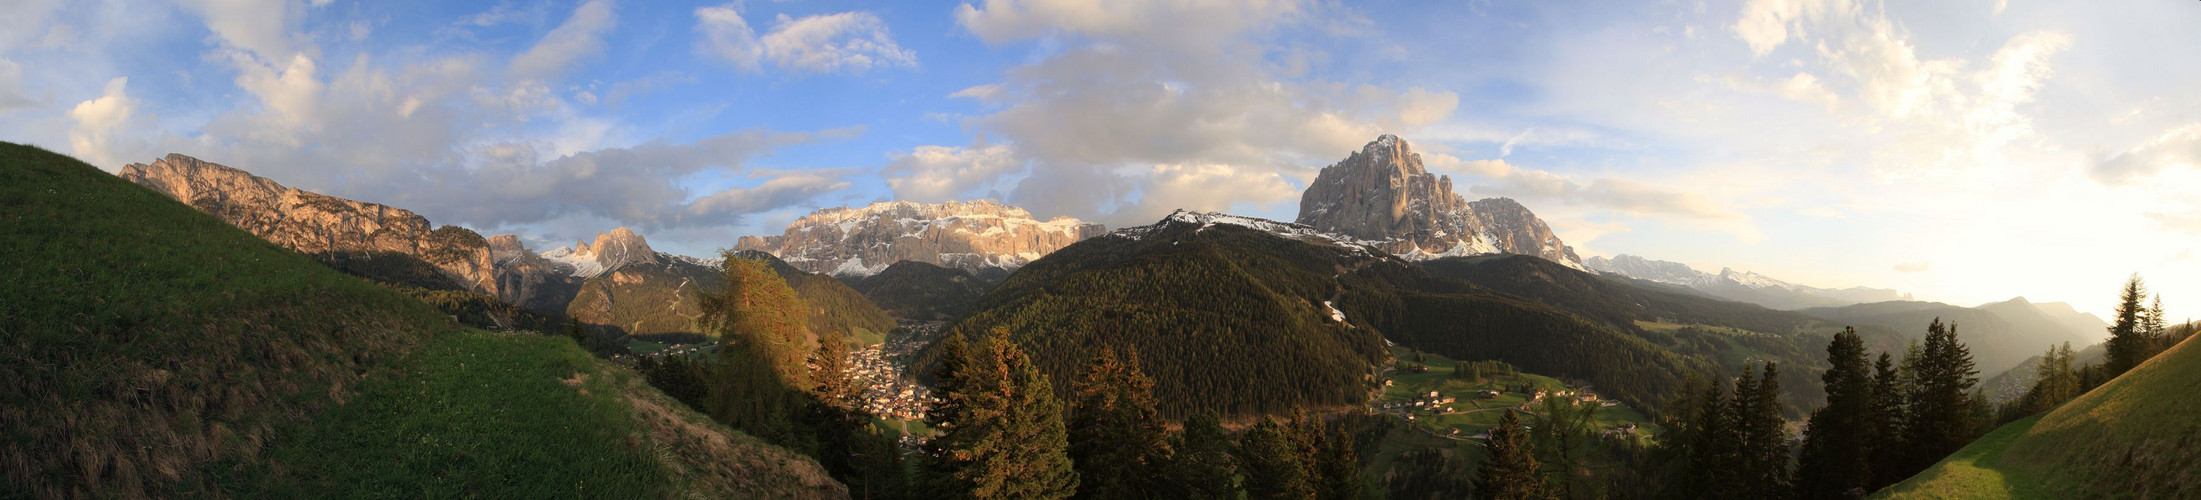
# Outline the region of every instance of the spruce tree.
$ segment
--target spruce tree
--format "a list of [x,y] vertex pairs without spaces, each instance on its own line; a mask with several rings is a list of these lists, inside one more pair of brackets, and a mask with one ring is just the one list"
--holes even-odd
[[1475,488],[1478,498],[1493,500],[1541,499],[1547,497],[1541,474],[1525,429],[1515,411],[1508,409],[1497,427],[1492,428],[1485,443],[1485,458],[1478,468]]
[[2152,304],[2147,310],[2143,317],[2142,327],[2149,344],[2147,352],[2147,358],[2151,358],[2175,345],[2176,341],[2169,336],[2167,320],[2162,306],[2160,293],[2153,296]]
[[926,443],[923,458],[925,496],[940,498],[1003,499],[1069,499],[1080,483],[1067,454],[1067,440],[1060,403],[1055,399],[1049,380],[1022,351],[998,331],[968,344],[959,336],[948,339],[935,390],[942,402],[927,412],[927,423],[940,432]]
[[1958,330],[1955,324],[1944,325],[1937,317],[1929,326],[1921,357],[1915,364],[1916,384],[1910,396],[1910,417],[1906,423],[1905,443],[1911,447],[1906,476],[1922,470],[1962,447],[1975,437],[1979,426],[1975,420],[1972,393],[1978,379],[1968,348],[1958,338]]
[[1273,419],[1266,418],[1247,429],[1240,438],[1238,462],[1244,475],[1244,486],[1249,498],[1257,500],[1270,499],[1302,500],[1313,497],[1315,493],[1306,462],[1291,431]]
[[1874,365],[1871,419],[1868,433],[1860,436],[1859,440],[1867,442],[1871,459],[1872,478],[1865,490],[1876,491],[1907,478],[1904,465],[1906,449],[1901,441],[1908,416],[1909,385],[1889,353],[1882,352]]
[[1668,493],[1668,498],[1721,498],[1731,496],[1731,488],[1735,486],[1737,460],[1736,451],[1738,433],[1730,416],[1730,403],[1722,383],[1714,382],[1708,384],[1692,409],[1683,433],[1674,437],[1684,449],[1682,455],[1684,463],[1678,467],[1680,476]]
[[1158,413],[1152,393],[1153,381],[1139,370],[1137,353],[1131,350],[1121,359],[1113,347],[1104,347],[1087,365],[1084,373],[1074,386],[1075,400],[1069,425],[1069,451],[1080,479],[1079,498],[1151,498],[1158,495],[1170,452],[1166,430]]
[[1787,432],[1781,414],[1778,373],[1775,363],[1767,362],[1759,376],[1753,379],[1746,370],[1743,380],[1739,382],[1732,417],[1737,433],[1736,441],[1738,494],[1743,498],[1766,499],[1783,498],[1792,492],[1788,467]]
[[2143,317],[2146,313],[2141,302],[2146,295],[2145,287],[2139,275],[2134,273],[2122,288],[2119,302],[2115,309],[2114,320],[2109,330],[2111,336],[2106,342],[2107,357],[2105,364],[2106,378],[2115,378],[2146,360],[2153,343],[2144,330]]
[[1350,435],[1343,432],[1335,432],[1326,440],[1317,461],[1320,474],[1317,486],[1317,498],[1328,500],[1354,500],[1360,498],[1363,486],[1355,443]]
[[1168,497],[1192,500],[1236,500],[1241,492],[1237,481],[1238,468],[1231,440],[1220,424],[1220,418],[1213,412],[1200,412],[1185,418],[1182,431],[1173,439],[1174,453],[1170,464]]
[[1872,369],[1867,360],[1863,341],[1852,327],[1837,334],[1827,348],[1830,367],[1822,376],[1828,403],[1811,415],[1805,430],[1796,475],[1797,497],[1808,500],[1849,498],[1851,490],[1860,490],[1870,483],[1870,440],[1863,437],[1871,435],[1875,399]]

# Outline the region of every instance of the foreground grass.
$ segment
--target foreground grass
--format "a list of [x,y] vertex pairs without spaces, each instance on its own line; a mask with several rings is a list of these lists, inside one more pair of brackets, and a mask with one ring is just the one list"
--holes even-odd
[[2195,416],[2191,395],[2201,384],[2201,345],[2189,339],[2100,387],[2039,416],[2006,425],[1929,470],[1884,492],[1890,498],[2201,498],[2201,474],[2193,465],[2201,455],[2201,417]]
[[2012,442],[2032,428],[2039,418],[2035,417],[2020,420],[2004,426],[1975,441],[1928,470],[1881,492],[1876,498],[1961,499],[1997,499],[2050,498],[2037,483],[2025,474],[2002,467],[1997,460]]
[[297,478],[280,482],[275,489],[327,497],[374,498],[443,498],[493,495],[514,497],[651,498],[663,496],[670,478],[645,430],[631,418],[614,374],[566,339],[535,335],[478,332],[443,337],[391,367],[384,377],[362,383],[355,399],[322,415],[293,444],[275,450],[272,457],[289,465]]

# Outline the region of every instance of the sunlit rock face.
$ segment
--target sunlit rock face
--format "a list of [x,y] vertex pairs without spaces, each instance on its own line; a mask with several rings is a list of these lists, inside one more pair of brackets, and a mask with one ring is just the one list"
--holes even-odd
[[1580,258],[1527,208],[1508,198],[1490,198],[1470,203],[1454,191],[1449,177],[1430,174],[1408,142],[1393,135],[1383,135],[1338,163],[1324,168],[1304,192],[1296,223],[1361,240],[1372,241],[1389,253],[1416,260],[1493,253],[1508,253],[1532,255],[1581,269]]
[[175,153],[149,164],[128,164],[119,176],[209,213],[268,241],[308,254],[350,253],[367,254],[386,252],[412,256],[435,266],[462,289],[496,295],[499,287],[492,270],[494,265],[488,241],[471,230],[450,225],[434,229],[426,218],[410,211],[379,204],[350,200],[291,188],[241,170]]

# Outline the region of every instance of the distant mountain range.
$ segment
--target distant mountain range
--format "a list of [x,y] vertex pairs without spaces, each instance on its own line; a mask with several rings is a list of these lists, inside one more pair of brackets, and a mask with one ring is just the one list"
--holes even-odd
[[876,275],[898,261],[914,261],[957,269],[979,276],[1001,276],[1062,247],[1105,232],[1103,225],[1062,217],[1040,222],[1022,208],[982,200],[931,204],[908,202],[881,202],[858,208],[835,207],[818,210],[790,224],[782,235],[741,237],[733,248],[768,252],[805,271],[848,277]]
[[2045,351],[2051,346],[2068,342],[2076,349],[2083,349],[2100,341],[2106,334],[2107,324],[2091,314],[2080,313],[2061,303],[2050,303],[2044,308],[2021,297],[1971,308],[1934,302],[1896,301],[1861,304],[1842,307],[1804,309],[1801,313],[1854,325],[1882,325],[1907,338],[1922,338],[1930,322],[1936,319],[1957,325],[1959,339],[1966,343],[1983,378],[2006,371]]
[[1623,254],[1612,258],[1592,257],[1582,263],[1587,269],[1661,283],[1682,286],[1715,297],[1757,304],[1776,309],[1791,310],[1819,307],[1835,307],[1862,303],[1908,300],[1912,297],[1894,290],[1859,287],[1836,289],[1821,288],[1791,283],[1755,273],[1724,268],[1717,274],[1706,273],[1680,263],[1647,259],[1639,256]]

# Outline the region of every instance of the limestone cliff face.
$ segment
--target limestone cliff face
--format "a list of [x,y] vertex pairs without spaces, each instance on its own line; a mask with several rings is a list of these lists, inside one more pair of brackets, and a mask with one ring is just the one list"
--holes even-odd
[[1062,216],[1045,222],[1034,219],[1025,209],[987,201],[932,203],[882,202],[859,208],[836,207],[819,210],[790,224],[783,235],[741,237],[735,249],[769,252],[801,270],[844,276],[870,276],[904,259],[982,274],[1015,269],[1050,252],[1089,237],[1105,234],[1104,226]]
[[1580,269],[1580,258],[1529,210],[1511,199],[1493,198],[1470,203],[1454,191],[1449,177],[1427,173],[1421,158],[1405,140],[1385,134],[1338,163],[1324,168],[1304,192],[1296,223],[1361,240],[1377,242],[1383,250],[1413,260],[1492,253],[1511,253],[1533,255]]
[[454,226],[433,228],[427,219],[410,211],[379,204],[355,201],[291,188],[244,171],[178,154],[171,154],[150,164],[128,164],[119,176],[169,196],[219,218],[267,240],[310,255],[393,253],[415,257],[436,267],[462,289],[494,295],[500,290],[492,271],[494,265],[489,242],[471,230]]

